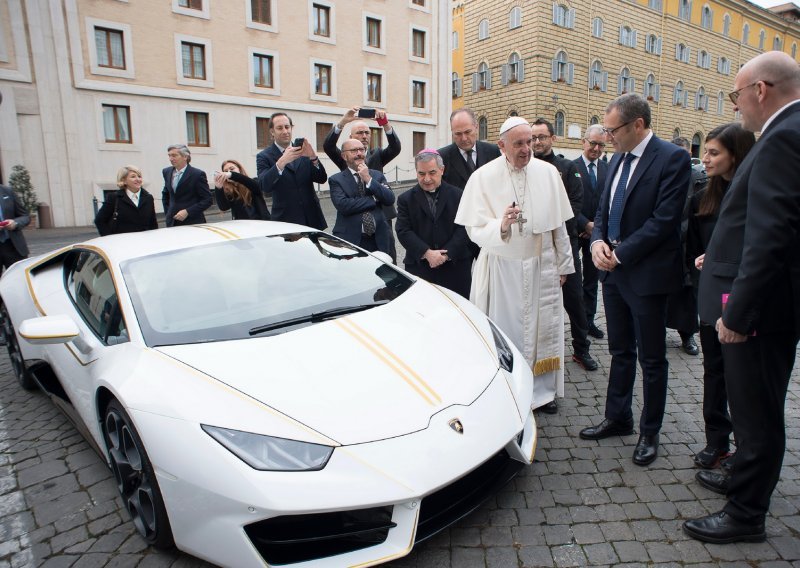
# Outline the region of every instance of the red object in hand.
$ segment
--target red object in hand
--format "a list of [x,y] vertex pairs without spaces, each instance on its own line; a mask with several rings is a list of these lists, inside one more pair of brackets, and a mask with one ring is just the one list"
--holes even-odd
[[4,221],[0,221],[0,227],[4,227],[10,224],[12,222],[9,220],[2,220]]
[[377,118],[376,117],[376,121],[379,126],[383,126],[387,124],[388,124],[389,120],[384,115],[383,117]]

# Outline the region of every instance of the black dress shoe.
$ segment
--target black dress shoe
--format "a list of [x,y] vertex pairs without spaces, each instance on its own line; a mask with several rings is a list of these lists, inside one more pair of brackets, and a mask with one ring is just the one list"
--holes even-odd
[[588,371],[594,371],[598,369],[598,364],[591,356],[587,351],[583,353],[575,353],[572,358],[576,363],[584,369]]
[[539,407],[536,409],[547,414],[557,414],[558,410],[558,405],[555,399],[544,405]]
[[598,440],[617,435],[628,435],[633,434],[633,421],[621,422],[616,422],[605,418],[599,425],[587,427],[580,431],[579,438],[590,440]]
[[721,460],[721,470],[728,475],[732,473],[735,461],[735,451],[728,456],[728,457]]
[[641,434],[634,450],[633,457],[633,463],[640,466],[644,466],[648,465],[654,461],[658,454],[659,437],[657,433],[651,435]]
[[683,351],[689,355],[695,356],[699,354],[699,349],[696,343],[693,335],[691,335],[682,340],[682,347]]
[[695,476],[696,479],[699,484],[709,490],[723,495],[727,494],[730,480],[729,474],[711,471],[698,471]]
[[588,335],[596,339],[600,339],[604,338],[604,332],[597,327],[594,323],[590,323],[588,327]]
[[684,532],[689,536],[697,540],[717,544],[724,544],[738,542],[763,542],[766,538],[764,523],[748,523],[737,520],[723,511],[702,518],[686,521],[683,525]]
[[714,469],[720,465],[722,461],[730,455],[728,449],[723,449],[707,446],[694,456],[693,460],[696,466],[705,469]]

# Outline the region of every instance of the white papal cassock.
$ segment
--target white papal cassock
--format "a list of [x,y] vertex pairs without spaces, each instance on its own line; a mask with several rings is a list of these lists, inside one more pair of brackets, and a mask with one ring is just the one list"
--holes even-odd
[[[465,226],[470,238],[482,248],[473,268],[470,300],[497,323],[523,354],[534,375],[534,409],[564,395],[564,329],[563,308],[559,276],[574,273],[572,252],[565,224],[573,215],[560,175],[555,167],[543,161],[532,159],[524,169],[514,170],[503,155],[475,171],[467,182],[454,222]],[[520,235],[518,223],[513,223],[505,240],[501,235],[502,215],[512,202],[516,202],[527,221]]]

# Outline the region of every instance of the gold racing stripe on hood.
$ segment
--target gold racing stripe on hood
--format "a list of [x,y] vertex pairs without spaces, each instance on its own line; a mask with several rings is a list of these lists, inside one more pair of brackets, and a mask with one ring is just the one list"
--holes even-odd
[[204,229],[212,232],[228,240],[237,240],[241,238],[240,236],[233,232],[229,230],[214,226],[205,224],[200,224],[196,225],[190,225],[195,228]]
[[395,354],[365,330],[348,318],[339,318],[333,322],[350,335],[389,367],[413,389],[429,404],[434,406],[442,402],[441,398],[420,376]]

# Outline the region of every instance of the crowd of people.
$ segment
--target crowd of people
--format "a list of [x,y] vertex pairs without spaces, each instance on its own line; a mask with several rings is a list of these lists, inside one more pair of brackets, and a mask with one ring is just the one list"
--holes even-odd
[[[405,270],[464,296],[495,321],[523,355],[534,374],[534,408],[555,414],[564,391],[564,312],[569,316],[574,361],[589,372],[599,368],[589,352],[590,339],[607,337],[611,361],[603,416],[578,434],[587,441],[634,434],[636,425],[632,404],[638,363],[644,390],[632,462],[645,467],[657,459],[669,378],[665,329],[677,329],[686,353],[698,354],[693,335],[699,331],[703,357],[705,446],[694,455],[699,484],[728,497],[720,512],[683,523],[685,532],[698,540],[715,543],[764,540],[770,498],[779,478],[785,447],[784,404],[800,331],[800,189],[793,175],[800,162],[800,67],[783,52],[766,52],[740,67],[729,96],[742,122],[724,124],[708,132],[703,157],[707,178],[697,180],[685,140],[664,141],[652,133],[650,104],[641,95],[624,94],[607,105],[602,124],[585,128],[581,156],[572,162],[552,152],[556,137],[551,122],[511,116],[501,126],[497,145],[479,141],[475,113],[463,108],[450,115],[452,144],[439,149],[424,149],[414,157],[417,184],[396,199],[381,171],[401,151],[401,143],[384,112],[365,113],[350,108],[325,139],[324,152],[341,171],[329,177],[308,139],[294,137],[291,117],[280,111],[269,119],[273,143],[257,155],[257,177],[249,177],[239,161],[228,159],[214,175],[214,199],[235,218],[285,221],[322,229],[328,228],[313,184],[328,181],[337,216],[332,233],[369,251],[383,251],[396,262],[395,234],[405,250]],[[213,202],[205,172],[192,166],[188,147],[177,144],[167,148],[171,166],[163,169],[162,201],[168,227],[205,222],[204,212]],[[153,196],[142,188],[142,171],[127,165],[117,175],[119,190],[109,195],[94,220],[101,235],[157,228]],[[28,254],[20,231],[30,220],[11,190],[0,185],[0,253],[4,267]],[[389,144],[384,148],[372,148],[367,117],[383,128]],[[598,282],[602,287],[607,332],[596,323]],[[610,160],[602,159],[609,145],[615,150]],[[336,146],[346,127],[350,136]]]

